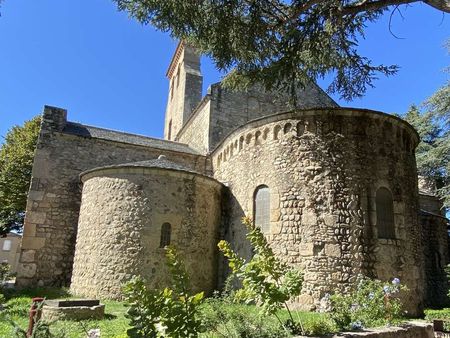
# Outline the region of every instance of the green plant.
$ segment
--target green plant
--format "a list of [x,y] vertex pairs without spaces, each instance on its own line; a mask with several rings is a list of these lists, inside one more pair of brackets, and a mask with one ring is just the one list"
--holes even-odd
[[396,296],[400,291],[407,292],[406,286],[401,285],[399,278],[394,278],[390,284],[365,277],[359,275],[358,280],[357,288],[352,292],[344,294],[336,293],[330,297],[332,308],[331,317],[340,329],[350,329],[355,330],[367,327],[380,326],[398,321],[403,316],[401,300]]
[[24,123],[23,126],[15,126],[10,129],[6,135],[4,141],[0,147],[0,235],[4,235],[13,230],[22,230],[27,200],[27,194],[30,184],[34,155],[40,129],[41,120],[41,116],[37,116],[32,119]]
[[8,279],[11,275],[10,269],[10,265],[7,263],[4,262],[0,263],[0,287],[2,283],[8,280]]
[[127,332],[130,337],[144,337],[148,338],[166,336],[177,338],[197,337],[198,333],[203,331],[203,327],[199,312],[200,305],[202,304],[204,296],[203,292],[192,295],[189,286],[189,277],[183,263],[174,248],[170,246],[166,248],[166,259],[172,279],[172,288],[166,288],[162,290],[156,290],[148,288],[145,281],[139,277],[133,278],[130,282],[125,285],[124,290],[127,300],[130,304],[130,308],[126,316],[131,320],[131,327]]
[[254,256],[248,261],[246,261],[235,253],[228,242],[221,240],[218,245],[220,250],[228,260],[230,269],[242,283],[242,288],[235,292],[234,298],[239,301],[243,301],[247,303],[255,303],[261,306],[261,310],[264,315],[272,315],[277,316],[277,311],[284,307],[289,312],[291,323],[295,322],[287,303],[292,297],[300,294],[302,286],[303,278],[301,272],[280,261],[274,254],[266,239],[260,229],[248,218],[243,218],[243,222],[249,231],[247,237],[254,249]]
[[6,280],[10,277],[10,268],[9,264],[5,263],[1,262],[3,263],[0,263],[0,310],[2,310],[6,301],[6,298],[4,294],[4,289],[3,285]]
[[209,298],[202,310],[204,324],[207,331],[206,336],[209,337],[238,338],[242,337],[253,338],[278,338],[290,336],[278,323],[261,316],[258,311],[254,306],[249,306],[241,304],[233,304],[226,298]]
[[425,320],[429,321],[438,320],[442,320],[444,325],[444,331],[449,332],[450,330],[450,308],[446,308],[442,309],[438,309],[440,310],[434,309],[427,309],[424,311],[425,315]]
[[[9,323],[13,326],[13,333],[15,338],[64,338],[66,334],[60,333],[55,333],[51,331],[50,327],[52,323],[37,317],[34,317],[34,324],[33,329],[30,336],[27,335],[27,331],[21,327],[21,326],[8,316],[6,318]],[[37,306],[37,311],[41,313],[44,302],[40,302]]]

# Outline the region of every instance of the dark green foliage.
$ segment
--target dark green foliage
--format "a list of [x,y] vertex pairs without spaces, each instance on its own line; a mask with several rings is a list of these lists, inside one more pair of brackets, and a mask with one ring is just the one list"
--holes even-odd
[[448,332],[450,331],[450,308],[446,308],[437,310],[431,309],[427,309],[423,312],[425,312],[425,320],[429,321],[438,320],[443,320],[444,322],[444,329],[447,333]]
[[375,21],[386,11],[397,5],[416,2],[412,0],[373,1],[345,0],[269,0],[182,1],[176,0],[115,0],[120,10],[125,10],[143,24],[150,24],[180,40],[185,40],[213,59],[217,68],[222,71],[231,72],[224,82],[232,87],[245,87],[250,83],[261,82],[268,88],[277,87],[293,92],[297,86],[306,86],[311,79],[322,78],[329,74],[333,75],[334,79],[328,88],[329,91],[338,93],[346,100],[362,96],[368,87],[372,87],[378,74],[391,75],[397,71],[397,66],[374,65],[368,58],[361,55],[358,50],[358,40],[364,37],[364,32],[367,23]]
[[[449,287],[450,285],[450,264],[448,264],[444,269],[446,275],[447,287]],[[450,299],[450,288],[449,288],[447,293],[447,297],[449,297]]]
[[3,295],[4,291],[3,283],[7,281],[9,279],[10,275],[10,267],[8,263],[6,263],[2,262],[1,264],[0,262],[0,311],[1,311],[3,307],[6,300],[4,294]]
[[342,294],[336,293],[330,297],[332,307],[331,316],[339,329],[348,330],[353,330],[371,327],[381,326],[399,321],[403,317],[402,304],[400,300],[397,296],[400,291],[405,292],[407,291],[406,287],[402,286],[396,277],[390,284],[360,276],[358,284],[354,291],[346,294]]
[[8,263],[4,262],[0,262],[0,289],[2,283],[8,280],[11,275],[10,271],[10,267]]
[[[432,179],[437,183],[437,193],[442,198],[445,209],[450,210],[450,80],[447,83],[436,91],[424,104],[424,111],[420,111],[417,107],[412,106],[404,117],[410,123],[414,126],[420,135],[421,141],[416,150],[417,163],[419,174]],[[447,42],[446,47],[450,52],[450,42]]]
[[12,230],[21,230],[25,213],[26,203],[31,177],[32,167],[35,149],[39,132],[41,117],[38,116],[29,121],[25,122],[23,126],[14,126],[7,134],[3,144],[0,148],[0,236],[7,233]]
[[[450,208],[450,110],[445,114],[440,111],[431,111],[421,112],[416,106],[412,106],[404,117],[418,132],[421,140],[416,150],[416,156],[418,171],[420,175],[433,179],[436,183],[438,188],[437,193],[443,200],[444,206],[447,210]],[[435,99],[435,95],[431,98]]]
[[[247,238],[250,242],[254,250],[254,256],[248,261],[246,261],[235,253],[228,242],[221,240],[218,245],[221,252],[228,258],[229,266],[232,272],[242,283],[242,288],[236,291],[234,295],[235,300],[249,303],[258,304],[265,315],[275,315],[278,310],[284,307],[289,311],[287,303],[291,298],[300,294],[302,286],[303,278],[301,272],[283,263],[275,256],[266,239],[260,229],[254,225],[250,219],[244,217],[243,222],[246,226],[248,230]],[[291,315],[291,320],[294,321]]]
[[131,321],[130,323],[131,327],[127,332],[129,336],[138,338],[167,337],[180,338],[197,337],[199,332],[203,331],[203,328],[199,313],[199,308],[203,301],[203,292],[192,295],[189,288],[189,278],[183,263],[173,247],[166,247],[166,254],[167,263],[172,277],[172,289],[157,290],[148,288],[144,280],[138,276],[124,286],[124,291],[127,301],[131,304],[127,316]]

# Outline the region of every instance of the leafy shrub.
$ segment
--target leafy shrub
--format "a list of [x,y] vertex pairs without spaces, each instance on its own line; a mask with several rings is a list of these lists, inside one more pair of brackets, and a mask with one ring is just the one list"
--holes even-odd
[[6,298],[4,294],[4,287],[3,285],[5,281],[7,281],[10,276],[11,276],[10,271],[10,267],[8,263],[6,263],[2,262],[1,264],[0,262],[0,310],[2,309],[6,300]]
[[212,298],[207,300],[205,305],[202,310],[205,328],[208,332],[207,336],[210,337],[211,332],[215,336],[231,338],[238,338],[242,337],[253,338],[275,338],[290,337],[289,333],[284,329],[278,323],[261,316],[259,312],[253,307],[245,305],[231,303],[226,299]]
[[307,335],[316,336],[320,336],[328,334],[332,332],[336,332],[337,328],[333,321],[326,315],[322,314],[321,316],[312,316],[301,320],[302,326],[303,334]]
[[0,264],[0,285],[7,280],[11,275],[10,271],[10,267],[8,263],[2,262]]
[[[52,331],[50,327],[51,323],[47,321],[41,319],[37,319],[35,317],[33,330],[30,336],[27,335],[27,330],[23,328],[17,323],[10,318],[11,314],[18,314],[22,315],[24,304],[24,297],[18,301],[20,302],[15,302],[9,301],[8,306],[5,317],[8,322],[12,325],[13,329],[13,333],[15,338],[62,338],[66,337],[65,333],[60,332],[56,333]],[[44,302],[40,302],[37,307],[37,310],[41,312]],[[30,307],[29,299],[28,298],[27,307],[28,311]]]
[[428,309],[424,311],[425,313],[425,320],[429,321],[438,320],[443,320],[444,327],[444,331],[449,332],[450,330],[450,308],[443,308],[445,309],[436,310]]
[[352,292],[344,295],[337,293],[330,297],[332,308],[331,317],[340,329],[349,330],[357,330],[368,327],[380,326],[398,321],[403,315],[401,300],[396,295],[401,291],[407,291],[406,287],[401,285],[400,280],[395,277],[391,283],[384,283],[378,280],[373,280],[359,275],[357,288]]
[[6,302],[4,311],[6,315],[13,316],[21,316],[25,317],[28,316],[30,307],[30,298],[26,297],[17,297],[11,299]]
[[202,322],[199,313],[199,308],[203,301],[203,292],[192,295],[189,289],[189,278],[183,263],[173,247],[166,247],[166,258],[172,279],[172,289],[156,290],[148,288],[145,281],[139,277],[134,278],[124,286],[124,291],[127,301],[131,304],[126,316],[131,320],[131,327],[127,332],[130,337],[143,337],[148,338],[166,336],[177,338],[197,337],[198,333],[203,330]]
[[228,242],[221,240],[218,245],[221,252],[228,258],[229,266],[234,275],[242,282],[242,288],[236,291],[234,295],[235,300],[250,303],[260,304],[263,315],[276,315],[277,311],[284,307],[289,312],[291,323],[295,322],[288,307],[287,303],[291,298],[300,294],[302,286],[303,278],[301,272],[281,262],[274,254],[266,239],[260,229],[248,218],[243,218],[243,222],[248,230],[247,238],[250,242],[254,250],[254,256],[248,261],[246,261],[235,253]]
[[436,319],[441,320],[450,320],[450,308],[443,308],[445,309],[436,310],[428,309],[424,311],[425,313],[425,319],[428,320],[432,320]]

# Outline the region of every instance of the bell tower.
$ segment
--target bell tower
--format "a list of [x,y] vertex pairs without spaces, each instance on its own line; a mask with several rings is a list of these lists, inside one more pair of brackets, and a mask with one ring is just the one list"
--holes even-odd
[[166,74],[169,81],[169,92],[166,110],[164,136],[165,140],[174,140],[178,133],[190,116],[202,98],[202,85],[203,79],[200,69],[200,55],[196,52],[194,48],[181,41],[177,47]]

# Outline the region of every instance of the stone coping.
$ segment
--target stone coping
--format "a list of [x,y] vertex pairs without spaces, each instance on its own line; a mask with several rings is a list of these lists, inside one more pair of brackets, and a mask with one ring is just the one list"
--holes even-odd
[[42,309],[42,319],[49,321],[66,320],[76,320],[97,319],[101,319],[104,317],[105,309],[105,305],[103,304],[92,306],[76,306],[64,307],[44,305]]
[[47,305],[51,307],[82,307],[82,306],[86,307],[90,307],[100,305],[100,301],[95,299],[71,299],[67,300],[45,300],[45,305]]
[[255,119],[250,121],[234,130],[230,133],[212,150],[210,154],[213,155],[217,152],[219,152],[224,145],[228,144],[229,140],[235,137],[241,133],[251,129],[257,128],[265,125],[271,123],[288,119],[295,119],[320,115],[330,117],[334,116],[355,117],[367,117],[378,120],[384,120],[393,123],[393,125],[402,126],[407,130],[408,130],[415,141],[415,146],[417,146],[420,140],[419,134],[417,132],[409,123],[399,117],[378,111],[360,108],[340,107],[318,107],[320,108],[302,109],[279,113]]

